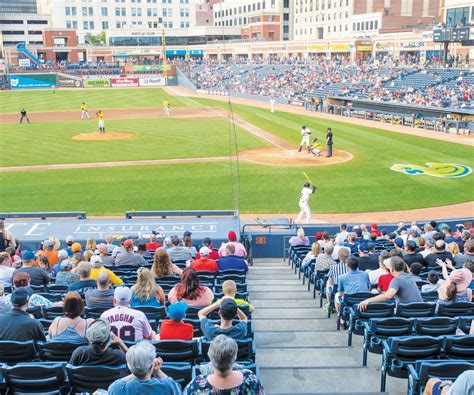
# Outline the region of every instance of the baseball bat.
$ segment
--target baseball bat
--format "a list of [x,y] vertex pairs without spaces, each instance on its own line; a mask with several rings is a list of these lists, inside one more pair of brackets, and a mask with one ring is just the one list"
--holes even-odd
[[306,172],[303,171],[303,174],[304,176],[307,180],[309,182],[312,184],[312,182],[308,175],[307,176]]

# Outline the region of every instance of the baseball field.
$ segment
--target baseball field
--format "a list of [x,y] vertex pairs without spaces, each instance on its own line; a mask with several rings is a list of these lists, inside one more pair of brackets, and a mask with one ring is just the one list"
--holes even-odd
[[[472,146],[372,128],[367,126],[311,117],[304,114],[279,111],[273,114],[268,109],[239,104],[232,105],[233,115],[225,102],[193,97],[174,96],[161,89],[121,89],[81,90],[0,92],[0,138],[2,149],[0,159],[0,211],[59,211],[82,210],[91,215],[120,215],[129,210],[234,209],[238,182],[241,213],[297,213],[300,189],[304,181],[303,171],[318,185],[317,195],[310,200],[313,213],[341,213],[401,210],[440,206],[471,201],[474,183],[469,169],[474,166],[474,151]],[[326,130],[329,126],[333,129],[336,154],[333,158],[316,158],[305,152],[297,153],[301,125],[307,125],[324,145]],[[104,112],[106,132],[102,137],[98,135],[95,113],[99,108]],[[83,101],[87,104],[91,119],[81,120],[79,107]],[[162,101],[166,99],[172,103],[171,117],[163,117]],[[31,123],[18,124],[21,108],[26,108]]]

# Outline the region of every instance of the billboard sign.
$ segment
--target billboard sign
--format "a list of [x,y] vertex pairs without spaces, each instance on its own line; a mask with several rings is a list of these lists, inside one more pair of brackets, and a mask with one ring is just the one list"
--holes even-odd
[[65,77],[58,77],[58,87],[63,87],[78,88],[82,87],[82,81],[78,79]]
[[108,79],[85,79],[83,82],[83,86],[86,88],[103,88],[110,87],[110,80]]
[[111,86],[114,87],[137,87],[139,84],[139,78],[135,77],[128,78],[122,77],[118,78],[111,78]]
[[31,62],[30,59],[19,59],[18,62],[19,62],[19,66],[23,68],[27,68],[31,66]]
[[10,84],[12,89],[30,89],[51,88],[52,86],[56,86],[56,74],[11,74],[10,77]]
[[166,84],[166,78],[164,77],[151,77],[149,78],[140,78],[139,81],[139,85],[142,86],[146,87],[147,86],[165,86]]

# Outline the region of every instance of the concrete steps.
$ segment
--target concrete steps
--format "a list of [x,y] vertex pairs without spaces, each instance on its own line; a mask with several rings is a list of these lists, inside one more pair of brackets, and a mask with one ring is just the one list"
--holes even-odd
[[[319,307],[319,301],[312,298],[312,294],[285,262],[277,259],[255,260],[249,272],[247,281],[251,300],[256,309],[252,316],[254,324],[257,359],[261,378],[267,394],[343,394],[366,395],[379,394],[381,356],[369,354],[368,367],[362,367],[362,337],[353,336],[353,347],[347,347],[347,331],[335,331],[336,325],[334,314],[329,320],[326,312]],[[399,395],[406,393],[407,380],[388,377],[386,394]]]

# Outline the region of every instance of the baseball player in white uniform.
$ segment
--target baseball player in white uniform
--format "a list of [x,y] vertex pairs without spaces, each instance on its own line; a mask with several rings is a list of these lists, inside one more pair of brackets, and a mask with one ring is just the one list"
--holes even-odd
[[270,99],[270,103],[271,113],[275,113],[275,100],[273,96]]
[[309,154],[310,152],[310,139],[311,133],[310,129],[303,125],[300,133],[302,137],[298,153],[299,152],[301,152],[304,145],[307,147],[308,151]]
[[316,186],[311,186],[309,182],[305,182],[305,183],[301,191],[301,194],[299,202],[300,212],[295,222],[299,224],[304,214],[306,217],[305,223],[308,224],[310,223],[311,215],[311,211],[308,203],[310,198],[311,194],[315,193],[316,189]]

